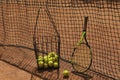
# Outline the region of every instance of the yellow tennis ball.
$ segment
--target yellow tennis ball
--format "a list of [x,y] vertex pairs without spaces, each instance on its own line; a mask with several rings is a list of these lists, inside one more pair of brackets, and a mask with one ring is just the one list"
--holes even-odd
[[51,52],[47,54],[51,57],[54,57],[56,53],[55,52]]
[[47,59],[49,60],[47,61],[53,61],[52,57],[51,57]]
[[55,57],[52,57],[52,60],[53,62],[56,61]]
[[49,67],[52,67],[53,65],[53,61],[49,61],[48,63]]
[[58,68],[58,62],[54,62],[53,64],[54,68]]
[[46,63],[44,63],[44,69],[47,69],[48,68],[48,64]]
[[48,61],[48,57],[46,56],[44,56],[44,62],[47,63]]
[[42,61],[40,61],[38,62],[39,68],[43,68],[44,64],[44,62]]
[[58,62],[58,58],[59,58],[57,54],[56,53],[54,57],[56,62],[57,60]]
[[42,56],[38,56],[38,61],[43,61],[43,57]]
[[68,70],[64,70],[63,73],[63,74],[64,77],[68,77],[69,75],[69,71]]

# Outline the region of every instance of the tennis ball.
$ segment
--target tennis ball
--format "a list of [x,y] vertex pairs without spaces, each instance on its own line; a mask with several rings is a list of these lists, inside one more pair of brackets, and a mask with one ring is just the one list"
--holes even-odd
[[47,63],[48,61],[48,60],[47,56],[44,56],[44,62]]
[[52,57],[52,61],[54,62],[56,60],[55,57]]
[[58,61],[58,55],[56,53],[55,55],[54,58],[55,56],[55,61]]
[[43,61],[43,57],[42,56],[38,56],[38,61]]
[[47,69],[48,68],[48,64],[46,63],[44,63],[44,69]]
[[53,61],[49,61],[48,63],[49,67],[52,67],[53,65]]
[[49,60],[47,61],[53,61],[52,57],[51,57],[47,59]]
[[63,74],[64,77],[68,77],[69,75],[69,71],[68,70],[64,70],[63,73]]
[[46,59],[48,57],[46,55],[42,58]]
[[38,62],[39,68],[43,68],[44,64],[44,62],[42,61],[40,61]]
[[52,57],[48,54],[47,57],[48,58]]
[[47,55],[50,55],[50,57],[54,57],[56,53],[55,52],[51,52]]
[[54,68],[57,68],[58,66],[58,62],[54,62],[53,64]]

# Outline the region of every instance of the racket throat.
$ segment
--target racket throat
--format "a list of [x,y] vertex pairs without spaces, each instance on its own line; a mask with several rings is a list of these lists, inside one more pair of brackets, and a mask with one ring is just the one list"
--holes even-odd
[[82,34],[81,38],[80,39],[77,44],[78,47],[83,41],[83,39],[86,35],[86,32],[84,31]]

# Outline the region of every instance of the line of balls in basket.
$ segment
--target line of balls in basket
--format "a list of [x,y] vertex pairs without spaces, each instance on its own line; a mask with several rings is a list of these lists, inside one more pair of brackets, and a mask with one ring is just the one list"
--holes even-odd
[[54,68],[58,68],[59,67],[58,60],[59,57],[57,53],[55,52],[51,52],[46,55],[42,56],[38,56],[38,61],[39,69],[43,69]]

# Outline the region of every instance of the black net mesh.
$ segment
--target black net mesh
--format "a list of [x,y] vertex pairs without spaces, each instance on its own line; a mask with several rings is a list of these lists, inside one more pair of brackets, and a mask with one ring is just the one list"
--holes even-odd
[[[57,51],[58,47],[56,47],[56,43],[58,43],[58,35],[59,32],[60,36],[60,42],[61,40],[60,49],[60,74],[59,78],[62,80],[62,71],[67,68],[70,72],[74,70],[69,62],[74,48],[77,42],[78,42],[82,32],[82,28],[84,24],[84,17],[88,15],[89,18],[87,26],[87,38],[88,42],[92,49],[92,65],[88,71],[87,70],[86,74],[92,76],[92,80],[119,80],[120,78],[120,46],[119,48],[120,42],[120,1],[118,0],[63,0],[1,0],[0,3],[0,55],[0,59],[16,66],[20,68],[28,71],[41,77],[45,77],[50,79],[50,76],[46,77],[47,75],[42,76],[41,73],[35,73],[35,69],[37,68],[37,65],[34,52],[33,40],[33,36],[34,32],[35,31],[36,35],[36,40],[38,43],[39,49],[41,49],[49,52],[54,50]],[[70,73],[70,75],[69,80],[76,80],[82,76],[78,76],[72,73]],[[39,8],[40,12],[37,26],[36,31],[34,29],[36,22],[36,18]],[[49,13],[52,18],[54,25],[53,24],[49,18],[48,15],[45,10],[46,10],[46,6],[48,7]],[[47,48],[45,44],[40,44],[44,42],[46,43],[45,41],[50,42],[48,47]],[[55,30],[54,26],[55,24],[56,28]],[[83,79],[82,77],[81,80]],[[56,31],[57,30],[58,33]]]

